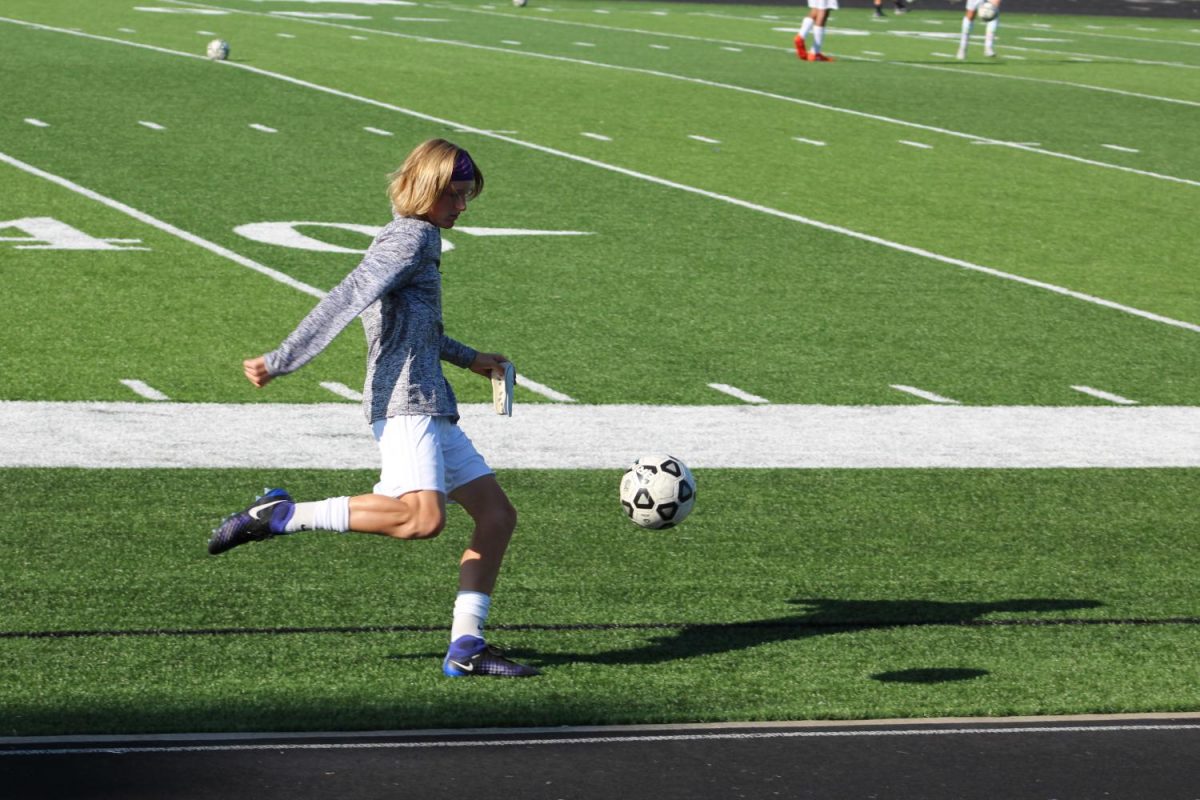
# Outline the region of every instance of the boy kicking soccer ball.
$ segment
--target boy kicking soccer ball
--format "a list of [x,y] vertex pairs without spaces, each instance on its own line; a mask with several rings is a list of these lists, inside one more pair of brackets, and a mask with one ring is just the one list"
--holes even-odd
[[490,378],[502,378],[510,362],[501,354],[479,352],[443,334],[441,303],[441,229],[449,229],[483,189],[483,174],[466,151],[442,139],[431,139],[412,150],[388,187],[395,219],[379,233],[359,265],[319,303],[275,351],[243,361],[245,375],[257,388],[300,368],[318,354],[354,319],[362,315],[368,354],[363,407],[382,455],[381,476],[372,493],[297,503],[284,488],[271,489],[244,510],[227,517],[213,533],[207,548],[213,556],[249,542],[314,530],[373,533],[408,541],[436,537],[445,525],[447,497],[458,503],[474,521],[473,535],[460,561],[449,648],[442,663],[444,675],[522,677],[537,675],[537,669],[514,662],[485,641],[483,630],[501,563],[516,525],[516,512],[493,473],[459,425],[455,395],[442,373],[441,360]]

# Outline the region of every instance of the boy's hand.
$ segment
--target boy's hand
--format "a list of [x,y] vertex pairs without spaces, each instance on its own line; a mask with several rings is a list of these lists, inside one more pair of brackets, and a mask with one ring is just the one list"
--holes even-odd
[[243,360],[243,367],[244,373],[249,381],[257,387],[261,388],[271,381],[273,377],[268,371],[264,356]]
[[487,353],[479,352],[468,369],[489,379],[498,377],[503,378],[506,363],[510,363],[507,357],[498,353]]

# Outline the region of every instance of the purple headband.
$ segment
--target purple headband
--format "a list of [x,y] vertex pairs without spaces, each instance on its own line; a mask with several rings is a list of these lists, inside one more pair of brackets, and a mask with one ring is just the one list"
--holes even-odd
[[475,166],[467,150],[459,149],[455,161],[451,179],[452,182],[463,181],[473,181],[475,178]]

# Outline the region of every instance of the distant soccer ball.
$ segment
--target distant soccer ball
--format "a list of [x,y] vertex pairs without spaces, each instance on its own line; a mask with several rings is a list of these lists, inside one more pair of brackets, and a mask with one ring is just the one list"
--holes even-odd
[[976,10],[976,14],[982,21],[989,21],[995,18],[998,13],[997,7],[992,2],[982,2]]
[[221,39],[215,39],[208,43],[206,51],[208,58],[215,60],[225,60],[229,57],[230,48],[229,43]]
[[516,7],[523,7],[527,5],[527,0],[512,0],[512,4]]
[[682,522],[694,507],[696,496],[696,482],[689,468],[678,458],[667,455],[650,455],[639,458],[623,476],[620,485],[620,502],[628,517],[640,527],[651,529],[669,528]]

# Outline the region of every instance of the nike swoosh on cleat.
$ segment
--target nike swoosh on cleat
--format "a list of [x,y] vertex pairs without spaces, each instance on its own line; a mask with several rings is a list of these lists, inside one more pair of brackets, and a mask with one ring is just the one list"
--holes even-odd
[[281,500],[276,500],[270,502],[252,507],[247,512],[248,515],[255,519],[259,519],[258,512],[268,509],[284,501]]
[[473,663],[463,663],[450,659],[449,664],[461,670],[469,673],[474,671],[475,667]]

